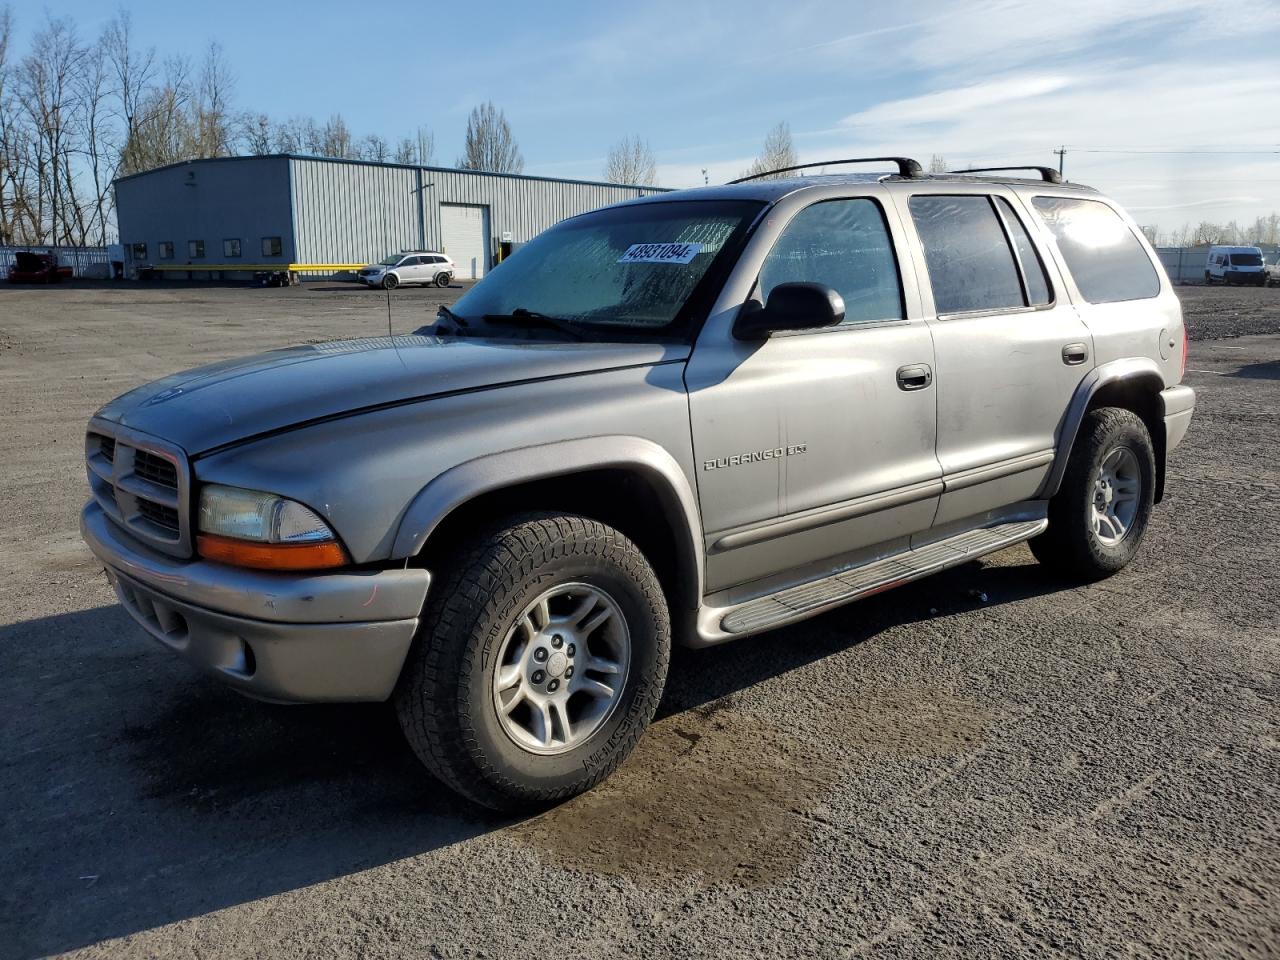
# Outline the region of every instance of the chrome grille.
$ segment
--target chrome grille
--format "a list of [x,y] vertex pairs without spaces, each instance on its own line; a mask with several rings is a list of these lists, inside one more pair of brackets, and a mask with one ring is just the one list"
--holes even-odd
[[191,552],[189,509],[190,474],[183,452],[175,446],[117,425],[94,419],[86,439],[86,460],[90,488],[95,500],[112,521],[146,544],[174,556],[189,556]]

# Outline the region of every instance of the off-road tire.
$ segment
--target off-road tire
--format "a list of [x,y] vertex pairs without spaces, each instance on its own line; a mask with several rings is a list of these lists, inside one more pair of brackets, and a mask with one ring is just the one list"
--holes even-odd
[[384,290],[390,290],[394,289],[399,285],[399,281],[396,276],[388,274],[384,276],[381,284]]
[[[670,653],[670,622],[665,598],[652,568],[637,546],[620,532],[583,516],[534,513],[511,517],[476,536],[431,585],[420,630],[393,698],[402,729],[416,755],[437,778],[463,796],[494,810],[542,809],[585,791],[609,776],[632,751],[654,714],[664,688]],[[548,756],[531,753],[518,746],[501,727],[492,698],[491,669],[506,635],[527,605],[556,583],[582,582],[604,589],[618,602],[630,632],[630,666],[621,696],[609,719],[583,744],[567,752]]]
[[[1125,567],[1137,553],[1152,511],[1155,485],[1156,467],[1152,442],[1145,424],[1137,415],[1127,409],[1104,407],[1089,412],[1080,426],[1060,488],[1049,504],[1049,526],[1046,532],[1032,539],[1028,545],[1039,562],[1072,579],[1088,582],[1108,577]],[[1095,482],[1102,461],[1117,447],[1126,447],[1136,455],[1140,476],[1137,511],[1123,538],[1116,544],[1105,544],[1095,532],[1091,518]]]

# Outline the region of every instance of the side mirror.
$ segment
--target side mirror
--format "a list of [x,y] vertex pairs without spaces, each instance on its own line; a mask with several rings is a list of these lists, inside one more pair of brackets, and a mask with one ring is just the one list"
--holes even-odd
[[746,306],[735,324],[734,333],[736,338],[746,340],[766,339],[773,333],[782,331],[816,329],[837,325],[843,321],[845,314],[844,301],[838,292],[823,284],[808,282],[781,283],[774,287],[763,307],[754,301]]

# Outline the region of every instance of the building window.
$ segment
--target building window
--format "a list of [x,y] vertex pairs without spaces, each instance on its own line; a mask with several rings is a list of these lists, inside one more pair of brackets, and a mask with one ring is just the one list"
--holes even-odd
[[161,259],[174,259],[174,245],[172,241],[161,241],[158,245],[158,257]]
[[147,258],[147,243],[134,243],[130,245],[130,253],[133,260],[138,261],[145,261]]
[[188,242],[188,254],[191,259],[203,258],[205,256],[203,240],[192,240]]
[[282,237],[262,237],[262,255],[271,257],[282,255]]
[[225,239],[223,243],[223,254],[225,258],[237,258],[241,257],[241,241],[238,239]]

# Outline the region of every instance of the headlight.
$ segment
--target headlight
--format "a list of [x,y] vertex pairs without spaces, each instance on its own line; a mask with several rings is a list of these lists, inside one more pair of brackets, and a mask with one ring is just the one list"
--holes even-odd
[[197,552],[205,558],[234,565],[262,569],[287,570],[321,569],[342,566],[349,562],[346,552],[329,526],[312,510],[301,504],[274,494],[208,483],[201,489],[198,525]]

